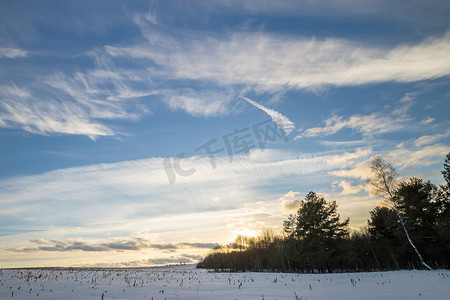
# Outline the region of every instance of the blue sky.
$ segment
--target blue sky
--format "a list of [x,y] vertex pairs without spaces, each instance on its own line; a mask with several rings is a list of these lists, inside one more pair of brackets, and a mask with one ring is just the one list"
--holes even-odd
[[441,171],[445,156],[450,150],[450,83],[450,4],[446,1],[219,1],[79,1],[71,3],[58,1],[4,1],[0,3],[0,241],[0,267],[33,266],[142,266],[179,262],[195,262],[217,244],[229,243],[239,234],[256,234],[266,227],[280,233],[282,222],[310,189],[337,203],[341,217],[350,217],[352,229],[362,227],[379,199],[370,196],[364,182],[370,174],[366,163],[374,156],[380,155],[395,166],[402,178],[415,176],[442,183]]

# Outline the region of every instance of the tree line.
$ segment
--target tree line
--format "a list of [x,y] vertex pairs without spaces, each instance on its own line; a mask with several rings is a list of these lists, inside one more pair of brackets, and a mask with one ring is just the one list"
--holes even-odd
[[349,229],[349,219],[341,220],[335,201],[329,201],[313,192],[309,192],[301,202],[296,213],[289,215],[283,224],[283,233],[279,235],[270,230],[263,230],[262,234],[256,237],[238,236],[232,245],[217,247],[196,266],[221,271],[271,271],[294,272],[349,272],[412,269],[450,268],[450,153],[445,157],[443,175],[446,183],[438,186],[428,181],[414,177],[400,182],[396,180],[397,174],[392,166],[378,157],[370,161],[373,177],[367,181],[372,193],[383,198],[384,202],[371,211],[366,227],[354,232]]

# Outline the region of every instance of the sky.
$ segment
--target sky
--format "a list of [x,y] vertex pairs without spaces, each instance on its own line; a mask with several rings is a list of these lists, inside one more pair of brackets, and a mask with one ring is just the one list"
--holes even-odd
[[445,155],[450,152],[450,3],[446,1],[325,0],[275,1],[30,1],[0,1],[0,267],[51,266],[84,266],[133,267],[196,262],[214,247],[232,242],[238,234],[255,235],[267,228],[281,234],[283,222],[310,190],[330,201],[336,201],[341,218],[350,218],[350,227],[355,230],[366,226],[370,211],[381,201],[369,193],[364,181],[371,176],[368,161],[378,155],[395,167],[401,181],[413,176],[441,184]]

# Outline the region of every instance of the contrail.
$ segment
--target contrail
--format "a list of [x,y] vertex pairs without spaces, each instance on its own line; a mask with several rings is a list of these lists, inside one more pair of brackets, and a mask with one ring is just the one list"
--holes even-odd
[[278,126],[280,128],[287,134],[288,136],[291,131],[295,129],[295,124],[291,121],[285,116],[278,112],[271,109],[265,107],[261,105],[246,97],[241,96],[244,100],[267,113]]

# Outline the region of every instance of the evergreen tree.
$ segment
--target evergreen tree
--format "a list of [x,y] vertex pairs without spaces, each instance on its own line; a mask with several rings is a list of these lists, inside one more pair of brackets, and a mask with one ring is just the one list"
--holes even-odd
[[393,208],[377,206],[370,213],[370,218],[368,221],[368,230],[375,254],[379,259],[382,269],[400,269],[399,261],[403,255],[406,249],[407,242],[396,212]]
[[309,192],[301,203],[296,215],[290,217],[284,223],[285,231],[291,240],[290,246],[291,250],[290,253],[295,257],[290,257],[294,262],[298,263],[300,268],[304,269],[324,271],[326,269],[330,270],[330,261],[333,255],[337,253],[338,243],[348,236],[348,228],[349,218],[340,223],[340,216],[337,212],[337,206],[335,201],[328,202],[322,197],[317,196],[315,192]]
[[437,223],[437,234],[439,239],[442,243],[442,247],[445,257],[447,261],[447,268],[450,263],[450,205],[450,151],[446,156],[444,164],[444,170],[440,172],[442,173],[446,183],[440,186],[439,193],[439,202],[440,206],[439,211],[439,215]]
[[368,221],[368,231],[372,237],[376,240],[380,240],[380,239],[392,241],[396,239],[399,229],[400,224],[399,223],[395,210],[391,209],[387,207],[382,207],[378,206],[370,212],[370,218]]
[[385,207],[378,206],[371,211],[367,228],[349,235],[348,220],[341,222],[336,203],[327,201],[313,192],[308,193],[299,206],[297,213],[289,215],[284,222],[284,236],[275,235],[271,230],[266,230],[258,237],[238,236],[233,244],[216,248],[197,266],[224,271],[271,271],[332,272],[339,271],[343,272],[406,269],[416,267],[415,253],[427,268],[419,250],[423,251],[424,257],[438,268],[448,268],[450,264],[450,201],[449,197],[450,153],[446,157],[443,174],[447,182],[438,188],[430,182],[415,178],[399,183],[395,180],[396,172],[392,166],[382,161],[378,156],[371,164],[374,177],[368,181],[375,193],[384,197],[389,205]]
[[423,181],[422,179],[412,178],[407,181],[401,182],[394,196],[398,205],[399,210],[407,227],[411,231],[411,235],[417,237],[415,241],[424,241],[424,239],[430,240],[435,240],[435,232],[440,203],[437,198],[437,187],[429,181]]
[[371,162],[370,166],[373,174],[373,178],[366,180],[372,189],[373,193],[382,197],[392,203],[394,207],[395,211],[409,243],[416,253],[422,265],[426,267],[429,271],[431,268],[424,260],[421,254],[413,242],[407,229],[402,215],[399,210],[395,193],[397,189],[397,183],[395,179],[397,175],[396,171],[389,163],[385,163],[380,157],[375,157]]
[[317,196],[317,194],[313,192],[309,192],[300,204],[295,221],[295,229],[293,232],[295,238],[302,239],[313,239],[317,238],[330,239],[334,239],[346,237],[348,234],[348,227],[349,219],[341,223],[340,220],[340,216],[337,212],[337,206],[335,201],[328,202],[322,197]]
[[444,164],[444,170],[440,172],[442,173],[447,184],[448,185],[450,185],[450,151],[446,156]]

